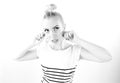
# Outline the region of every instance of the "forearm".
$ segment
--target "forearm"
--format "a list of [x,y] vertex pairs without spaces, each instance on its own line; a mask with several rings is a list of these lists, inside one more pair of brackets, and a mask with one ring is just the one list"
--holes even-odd
[[87,41],[83,40],[79,38],[76,40],[76,44],[81,46],[82,48],[86,50],[90,53],[95,57],[102,61],[108,61],[112,59],[112,58],[107,50],[101,47]]
[[45,33],[41,33],[37,35],[34,40],[32,45],[27,48],[27,49],[22,52],[22,54],[19,54],[21,55],[17,57],[16,60],[20,61],[24,61],[29,60],[38,59],[37,52],[37,48],[41,42],[42,42],[44,37],[45,37]]
[[25,61],[29,60],[38,59],[37,52],[37,48],[38,46],[41,42],[35,39],[35,40],[32,45],[25,49],[16,59],[18,61]]
[[37,53],[37,49],[29,49],[25,50],[22,54],[19,54],[21,55],[17,57],[16,60],[19,61],[24,61],[31,60],[38,59]]

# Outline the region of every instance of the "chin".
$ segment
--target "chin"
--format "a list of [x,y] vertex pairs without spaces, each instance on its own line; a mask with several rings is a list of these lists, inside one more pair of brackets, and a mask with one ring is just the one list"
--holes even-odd
[[48,43],[49,45],[54,46],[59,46],[60,42],[61,41],[53,42],[51,39]]

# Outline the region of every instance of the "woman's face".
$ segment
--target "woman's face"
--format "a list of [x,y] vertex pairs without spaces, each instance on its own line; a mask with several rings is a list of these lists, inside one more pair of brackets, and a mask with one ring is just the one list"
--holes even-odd
[[48,32],[47,37],[48,41],[49,41],[56,44],[60,42],[61,42],[62,38],[62,33],[64,30],[64,26],[63,21],[59,19],[56,17],[52,18],[46,19],[44,21],[44,26],[46,30],[47,28]]

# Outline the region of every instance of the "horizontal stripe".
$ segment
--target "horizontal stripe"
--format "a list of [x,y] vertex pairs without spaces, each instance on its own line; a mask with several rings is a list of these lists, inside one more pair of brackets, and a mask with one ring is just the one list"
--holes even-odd
[[68,80],[72,78],[68,78],[64,79],[66,78],[61,78],[53,77],[45,75],[43,76],[54,79],[63,80]]
[[56,68],[52,68],[41,65],[43,68],[51,69],[56,70],[63,70],[63,71],[76,69],[74,66],[74,68],[64,69]]
[[60,83],[66,83],[71,81],[59,81],[48,79],[50,81]]
[[41,69],[45,72],[51,72],[56,73],[67,74],[71,74],[75,72],[76,71],[71,71],[67,73],[64,72],[52,71]]
[[75,71],[75,69],[73,70],[65,70],[67,71],[57,70],[51,69],[41,68],[45,71],[51,71],[60,72],[69,73],[73,71]]
[[46,75],[56,76],[61,77],[65,77],[63,78],[67,77],[71,77],[73,75],[66,75],[68,76],[62,75],[53,74],[47,73],[43,73]]
[[47,79],[43,77],[44,80],[48,83],[50,83],[46,80]]

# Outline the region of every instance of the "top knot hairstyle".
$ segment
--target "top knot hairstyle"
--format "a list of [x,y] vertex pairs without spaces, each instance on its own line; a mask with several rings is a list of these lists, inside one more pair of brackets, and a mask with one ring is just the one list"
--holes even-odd
[[48,4],[46,11],[45,9],[45,13],[43,17],[43,20],[49,20],[47,19],[57,18],[53,20],[55,20],[61,22],[63,27],[62,27],[64,31],[65,27],[65,24],[62,17],[60,13],[56,12],[55,11],[56,7],[57,9],[56,5],[52,4],[50,4],[49,6]]
[[47,8],[45,12],[44,19],[52,17],[60,16],[60,17],[62,16],[58,13],[54,11],[57,7],[56,6],[55,4],[51,4],[47,6]]

